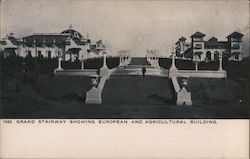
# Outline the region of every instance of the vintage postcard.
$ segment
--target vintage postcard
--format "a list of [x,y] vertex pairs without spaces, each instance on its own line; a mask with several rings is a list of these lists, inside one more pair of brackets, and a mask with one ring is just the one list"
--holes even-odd
[[140,0],[136,1],[124,0],[117,1],[103,0],[92,1],[88,0],[0,0],[0,8],[0,58],[1,64],[0,79],[1,83],[0,100],[0,158],[137,158],[170,158],[187,159],[198,158],[215,159],[219,158],[232,159],[249,159],[249,153],[250,79],[249,33],[250,5],[249,0],[223,0],[219,1],[181,0],[176,1],[172,0],[161,1]]

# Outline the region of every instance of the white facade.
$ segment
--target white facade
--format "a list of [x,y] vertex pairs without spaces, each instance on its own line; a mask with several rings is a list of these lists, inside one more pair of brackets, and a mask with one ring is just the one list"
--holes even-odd
[[227,37],[229,39],[226,41],[219,41],[214,37],[213,37],[207,41],[206,41],[202,38],[205,37],[205,34],[198,32],[197,32],[191,36],[191,45],[189,46],[187,42],[185,42],[186,38],[182,37],[176,44],[176,51],[177,49],[176,55],[179,57],[186,57],[190,58],[194,61],[210,61],[219,60],[219,56],[224,56],[228,58],[228,60],[239,61],[241,61],[243,52],[242,51],[242,40],[243,34],[236,32],[234,32]]
[[29,36],[18,39],[11,35],[7,35],[5,39],[0,40],[0,52],[6,57],[12,54],[22,57],[30,56],[32,57],[55,58],[61,55],[62,60],[66,61],[85,60],[90,57],[96,57],[100,56],[105,47],[100,41],[92,45],[90,39],[84,37],[78,32],[72,29],[72,25],[68,30],[66,30],[61,33],[45,33],[33,34]]

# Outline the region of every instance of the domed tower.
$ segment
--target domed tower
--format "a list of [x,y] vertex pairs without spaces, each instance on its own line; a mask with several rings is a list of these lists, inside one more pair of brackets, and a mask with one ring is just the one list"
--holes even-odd
[[70,39],[73,38],[75,38],[80,39],[84,37],[77,31],[73,29],[72,28],[72,24],[71,26],[70,24],[69,29],[62,31],[61,34],[68,34]]
[[78,60],[82,60],[86,59],[90,45],[91,42],[90,39],[83,37],[82,34],[72,28],[72,24],[71,26],[70,24],[69,29],[62,31],[61,34],[66,36],[65,43],[65,49],[64,56],[64,60],[69,61],[69,60],[73,62],[73,61]]

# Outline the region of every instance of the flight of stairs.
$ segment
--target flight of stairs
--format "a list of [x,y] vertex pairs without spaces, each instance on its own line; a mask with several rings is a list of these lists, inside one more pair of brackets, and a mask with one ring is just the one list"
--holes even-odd
[[138,57],[135,58],[134,56],[131,60],[131,63],[128,65],[143,65],[141,66],[145,65],[149,65],[149,63],[148,63],[146,58],[142,58]]

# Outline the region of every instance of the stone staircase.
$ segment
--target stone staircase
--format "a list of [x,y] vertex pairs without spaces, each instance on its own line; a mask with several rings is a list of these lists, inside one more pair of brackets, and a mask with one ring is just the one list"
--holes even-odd
[[149,63],[148,63],[146,58],[136,57],[137,58],[133,57],[130,64],[128,65],[141,65],[141,66],[145,65],[149,65]]
[[103,90],[102,95],[102,97],[103,103],[116,104],[160,104],[169,105],[173,104],[173,94],[171,90],[172,90],[170,86],[169,79],[164,77],[154,76],[145,76],[145,79],[141,76],[129,76],[123,75],[125,76],[110,76],[110,78],[106,83]]
[[[125,75],[138,75],[142,76],[142,67],[144,66],[136,65],[128,65],[127,67],[123,68],[119,68],[114,72],[113,72],[112,76]],[[155,76],[168,77],[168,72],[169,74],[168,70],[161,68],[154,68],[150,66],[146,65],[145,68],[146,68],[146,72],[145,74],[146,76],[150,75]]]
[[159,67],[159,68],[152,67],[149,63],[148,63],[146,58],[142,58],[136,57],[138,58],[133,58],[131,59],[131,63],[129,65],[121,67],[120,67],[111,75],[142,75],[142,67],[144,67],[146,68],[146,72],[145,75],[160,76],[164,77],[168,77],[168,70]]

